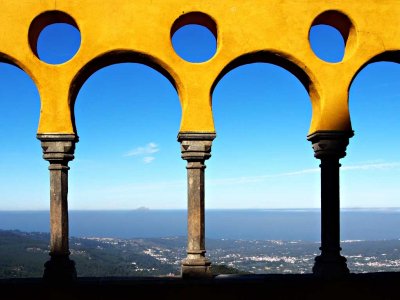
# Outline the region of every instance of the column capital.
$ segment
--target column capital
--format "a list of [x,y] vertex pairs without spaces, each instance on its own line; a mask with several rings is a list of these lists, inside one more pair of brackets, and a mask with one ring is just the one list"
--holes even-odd
[[314,152],[314,156],[319,159],[324,158],[328,158],[330,157],[339,159],[346,156],[346,148],[349,143],[349,139],[354,135],[354,131],[318,131],[314,133],[307,136],[307,138],[312,144]]
[[37,138],[41,141],[41,146],[43,150],[43,158],[51,163],[62,163],[66,164],[70,161],[74,159],[75,144],[78,142],[78,137],[73,134],[37,134]]
[[211,151],[212,141],[215,139],[216,135],[215,133],[209,133],[187,132],[182,132],[178,134],[178,140],[181,144],[181,150],[182,156],[181,154],[182,159],[189,161],[203,161],[209,159],[211,156]]

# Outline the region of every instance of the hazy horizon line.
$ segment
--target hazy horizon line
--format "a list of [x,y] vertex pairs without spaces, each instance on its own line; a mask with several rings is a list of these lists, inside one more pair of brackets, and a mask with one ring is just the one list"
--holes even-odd
[[[136,208],[127,208],[105,209],[97,208],[91,209],[70,209],[69,212],[91,212],[95,211],[104,212],[111,211],[109,212],[118,211],[179,211],[186,211],[188,208],[157,208],[141,207]],[[303,208],[299,207],[288,208],[283,207],[281,208],[205,208],[206,211],[219,210],[295,210],[299,211],[310,210],[321,210],[321,208],[315,207],[307,207]],[[339,210],[400,210],[400,206],[398,207],[343,207]],[[0,212],[50,212],[50,209],[0,209]]]

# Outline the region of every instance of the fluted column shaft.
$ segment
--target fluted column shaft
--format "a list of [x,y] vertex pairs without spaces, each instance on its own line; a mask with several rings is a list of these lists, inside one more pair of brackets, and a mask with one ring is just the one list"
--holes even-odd
[[69,242],[68,203],[68,164],[74,157],[75,144],[78,139],[73,135],[63,135],[59,134],[51,135],[44,135],[38,135],[43,151],[43,158],[50,163],[49,169],[50,173],[50,259],[45,265],[44,278],[49,280],[62,281],[70,280],[76,278],[76,274],[75,263],[69,259],[70,252],[69,249]]
[[205,256],[206,251],[205,246],[205,191],[204,178],[206,165],[204,163],[206,159],[210,158],[212,141],[215,137],[215,134],[183,133],[178,134],[178,140],[181,144],[182,158],[187,161],[188,202],[188,233],[187,256],[182,262],[182,277],[207,277],[211,276],[210,266],[211,262]]
[[346,148],[349,142],[349,138],[354,134],[351,132],[345,132],[326,131],[322,132],[317,132],[307,137],[312,142],[315,157],[321,160],[320,168],[321,172],[321,254],[315,258],[315,263],[313,269],[313,273],[318,276],[328,278],[344,276],[349,273],[346,262],[346,258],[341,256],[340,237],[340,165],[339,160],[346,155]]

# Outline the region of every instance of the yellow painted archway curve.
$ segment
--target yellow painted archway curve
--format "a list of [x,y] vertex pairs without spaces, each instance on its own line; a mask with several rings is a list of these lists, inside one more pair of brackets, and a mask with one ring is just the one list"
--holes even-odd
[[180,87],[181,85],[178,77],[168,65],[160,60],[147,54],[142,53],[129,50],[114,50],[102,54],[91,60],[80,69],[71,82],[69,93],[69,103],[71,111],[72,122],[75,134],[77,134],[77,130],[75,121],[74,108],[76,99],[80,90],[89,77],[99,70],[108,66],[121,63],[136,63],[145,65],[155,70],[165,77],[172,85],[179,95]]

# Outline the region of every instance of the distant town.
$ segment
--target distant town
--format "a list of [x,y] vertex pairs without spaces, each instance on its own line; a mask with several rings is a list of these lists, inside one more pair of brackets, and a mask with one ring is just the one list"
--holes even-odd
[[[78,238],[72,237],[70,241],[71,253],[71,259],[75,260],[78,274],[82,277],[103,276],[178,276],[180,272],[180,262],[186,255],[186,237],[147,238],[137,239],[99,238],[94,237]],[[298,241],[279,241],[211,239],[206,241],[207,245],[207,255],[212,262],[214,274],[262,274],[266,273],[277,274],[311,273],[315,256],[319,254],[319,243]],[[31,277],[42,277],[43,264],[48,258],[48,249],[49,233],[32,233],[0,230],[0,278]],[[364,241],[342,241],[342,254],[347,257],[349,270],[354,273],[377,272],[393,272],[400,271],[400,240]]]

